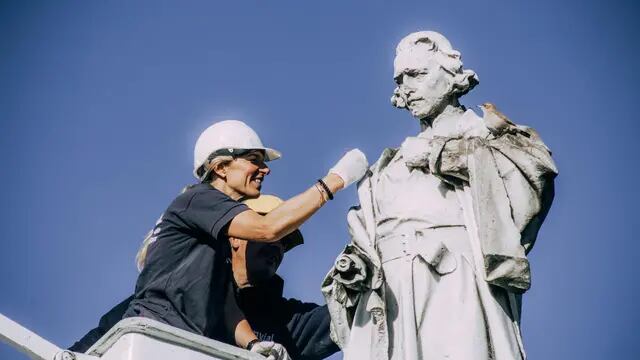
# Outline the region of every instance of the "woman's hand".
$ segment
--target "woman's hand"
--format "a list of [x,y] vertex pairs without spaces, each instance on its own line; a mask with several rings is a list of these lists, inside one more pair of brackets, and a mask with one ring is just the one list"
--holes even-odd
[[[331,199],[325,191],[320,188],[320,184],[316,184],[300,194],[286,201],[264,216],[251,210],[241,212],[232,219],[228,227],[227,236],[261,242],[275,242],[298,228],[327,201],[327,197]],[[368,163],[364,154],[357,148],[346,153],[330,171],[328,175],[324,177],[323,181],[332,194],[362,178],[368,170]]]
[[344,183],[343,189],[344,188],[361,179],[366,173],[369,167],[368,162],[364,153],[358,149],[352,149],[345,154],[329,171],[329,174],[335,174],[339,176]]

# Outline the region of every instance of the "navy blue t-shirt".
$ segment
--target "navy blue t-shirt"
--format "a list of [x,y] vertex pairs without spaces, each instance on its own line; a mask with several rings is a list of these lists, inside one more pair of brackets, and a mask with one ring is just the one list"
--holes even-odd
[[153,237],[148,248],[144,267],[136,284],[135,297],[124,317],[137,316],[149,317],[201,335],[218,338],[223,328],[223,318],[224,304],[232,278],[231,268],[228,261],[230,250],[226,230],[231,220],[238,214],[249,209],[246,205],[234,200],[208,184],[198,184],[177,197],[171,204],[158,222],[153,232]]

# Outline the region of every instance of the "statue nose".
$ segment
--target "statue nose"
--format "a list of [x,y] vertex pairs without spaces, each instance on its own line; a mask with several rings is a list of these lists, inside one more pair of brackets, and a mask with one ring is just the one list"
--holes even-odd
[[400,87],[396,87],[393,94],[391,98],[391,102],[393,106],[400,108],[402,108],[406,107],[406,103],[407,103],[406,99],[406,95],[400,90]]

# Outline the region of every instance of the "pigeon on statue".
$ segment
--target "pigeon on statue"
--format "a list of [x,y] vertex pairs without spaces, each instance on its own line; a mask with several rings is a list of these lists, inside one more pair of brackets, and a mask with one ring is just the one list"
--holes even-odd
[[483,118],[485,125],[494,136],[498,137],[506,133],[515,134],[519,133],[526,137],[530,137],[529,133],[521,129],[502,113],[498,110],[494,104],[486,102],[479,106],[483,112]]

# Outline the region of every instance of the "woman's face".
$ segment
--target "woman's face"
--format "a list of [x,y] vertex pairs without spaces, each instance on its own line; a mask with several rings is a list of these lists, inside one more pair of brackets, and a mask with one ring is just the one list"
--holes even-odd
[[226,184],[233,190],[241,195],[249,197],[255,197],[259,196],[262,183],[265,177],[270,171],[265,162],[265,157],[262,151],[256,150],[236,158],[226,166]]

